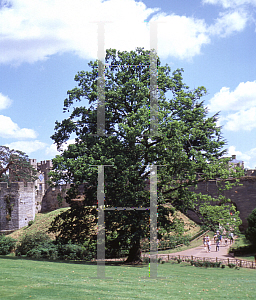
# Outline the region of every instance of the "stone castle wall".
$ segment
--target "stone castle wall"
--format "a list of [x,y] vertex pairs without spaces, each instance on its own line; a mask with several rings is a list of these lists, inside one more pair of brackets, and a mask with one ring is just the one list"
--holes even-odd
[[70,206],[65,200],[66,192],[69,187],[65,186],[60,186],[53,188],[49,187],[46,191],[46,192],[42,199],[41,208],[41,212],[47,212],[55,210],[59,208],[69,207]]
[[[49,170],[52,168],[52,161],[44,161],[39,163],[34,159],[29,162],[38,170],[38,179],[33,183],[28,183],[26,187],[23,182],[14,182],[9,186],[4,182],[0,182],[0,232],[4,232],[13,231],[28,225],[29,220],[34,220],[36,212],[48,212],[63,207],[69,207],[69,204],[64,200],[68,186],[61,186],[53,188],[49,187],[47,183]],[[256,206],[256,176],[251,175],[251,176],[244,177],[240,180],[243,185],[235,187],[228,191],[225,191],[225,196],[232,201],[240,212],[240,216],[243,222],[241,229],[245,229],[247,226],[247,218],[248,216]],[[212,196],[217,196],[217,190],[216,181],[212,180],[207,182],[200,182],[196,190],[197,193],[208,194]],[[190,210],[187,215],[193,220],[197,222],[200,220]],[[79,192],[82,196],[84,187],[81,185]],[[80,199],[73,199],[81,201],[82,200],[78,197]]]
[[34,220],[35,216],[35,190],[34,183],[28,183],[25,187],[23,182],[16,182],[12,183],[8,186],[6,182],[1,182],[0,185],[0,232],[7,232],[16,230],[28,225],[28,221]]
[[[242,230],[246,229],[248,225],[247,218],[252,211],[252,210],[256,208],[256,176],[248,176],[240,179],[241,186],[236,186],[231,188],[231,189],[224,192],[224,196],[230,199],[233,204],[235,205],[237,210],[240,211],[240,217],[243,223],[240,229]],[[207,182],[199,182],[197,189],[194,190],[195,192],[210,195],[215,198],[218,194],[218,192],[216,183],[215,179]],[[188,212],[188,216],[194,220],[198,222],[198,218],[191,212]]]

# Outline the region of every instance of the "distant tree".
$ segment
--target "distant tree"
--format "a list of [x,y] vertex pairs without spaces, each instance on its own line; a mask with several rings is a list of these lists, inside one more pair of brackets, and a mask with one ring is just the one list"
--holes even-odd
[[256,207],[248,217],[247,219],[248,223],[248,227],[245,234],[246,238],[253,244],[256,245]]
[[[104,77],[106,123],[104,136],[97,135],[97,109],[98,87],[102,81],[98,69],[103,68],[101,63],[97,61],[88,63],[92,70],[88,72],[81,71],[74,77],[79,86],[67,92],[69,96],[64,102],[64,112],[70,112],[70,116],[61,122],[56,122],[55,132],[52,138],[59,148],[70,139],[71,133],[76,136],[75,142],[52,161],[54,169],[50,175],[55,183],[66,181],[72,184],[66,199],[72,205],[69,213],[59,217],[53,225],[53,230],[57,231],[61,237],[67,240],[78,241],[85,240],[89,229],[89,223],[81,220],[81,212],[85,213],[86,207],[95,205],[97,198],[97,165],[113,165],[105,168],[105,205],[115,207],[150,207],[150,196],[148,188],[149,165],[162,165],[158,169],[157,195],[158,199],[158,227],[170,231],[169,211],[165,204],[169,204],[177,209],[185,212],[187,208],[196,208],[199,201],[205,200],[189,189],[199,182],[217,178],[224,180],[231,176],[238,176],[228,168],[229,158],[223,158],[225,142],[221,135],[221,128],[217,126],[218,114],[208,117],[207,109],[201,99],[206,93],[204,86],[191,90],[183,83],[182,70],[178,69],[171,74],[169,65],[161,66],[159,57],[153,58],[158,72],[150,67],[151,52],[138,47],[136,51],[126,52],[107,50]],[[140,240],[149,236],[149,211],[105,211],[105,221],[106,235],[112,236],[112,246],[117,248],[124,247],[129,250],[128,261],[140,261]],[[217,220],[212,213],[207,220],[218,225],[221,218],[225,224],[229,222],[225,216],[230,216],[229,210],[222,200]],[[157,125],[153,131],[155,125],[150,123],[150,115],[153,111],[150,101],[158,95],[158,104]],[[78,193],[78,186],[84,184],[84,202],[72,201]],[[157,89],[150,83],[157,79]],[[207,211],[205,206],[203,212],[207,218]],[[93,217],[98,218],[96,208]],[[210,201],[220,201],[212,197]],[[89,107],[84,106],[88,100]],[[81,101],[81,106],[76,105]]]
[[29,157],[23,152],[18,150],[12,150],[5,146],[0,146],[0,181],[11,182],[32,182],[36,180],[37,176],[36,177],[37,172],[31,165],[29,161]]

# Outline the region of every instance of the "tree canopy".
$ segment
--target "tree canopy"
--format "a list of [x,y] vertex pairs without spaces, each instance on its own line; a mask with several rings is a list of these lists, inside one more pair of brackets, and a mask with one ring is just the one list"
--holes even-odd
[[13,182],[32,182],[36,180],[37,176],[36,177],[37,172],[31,165],[29,161],[29,157],[23,152],[18,150],[10,149],[6,146],[0,146],[0,181]]
[[[97,100],[100,96],[97,92],[97,83],[100,78],[98,70],[100,66],[100,61],[89,62],[91,71],[80,71],[75,77],[78,86],[68,92],[68,97],[64,102],[64,112],[70,115],[61,122],[56,121],[55,131],[52,138],[59,148],[71,138],[75,136],[75,142],[53,160],[52,180],[57,183],[62,181],[71,183],[71,188],[68,193],[67,200],[71,205],[71,209],[62,220],[60,216],[52,227],[60,232],[60,236],[76,240],[83,239],[88,233],[88,229],[81,233],[88,223],[78,226],[71,226],[79,223],[89,206],[95,205],[97,197],[97,165],[112,165],[105,168],[105,207],[149,207],[150,203],[148,184],[151,165],[158,165],[157,176],[158,226],[166,230],[171,230],[172,225],[168,218],[171,209],[175,208],[184,212],[189,208],[200,213],[199,203],[210,201],[190,190],[190,186],[196,186],[198,182],[217,178],[220,182],[231,176],[236,177],[238,174],[228,168],[229,158],[223,158],[225,142],[221,134],[221,128],[217,125],[218,113],[210,117],[202,99],[206,94],[206,90],[203,86],[192,90],[183,82],[182,69],[177,69],[172,74],[169,65],[162,66],[158,56],[155,62],[157,67],[157,74],[152,74],[150,52],[138,47],[135,51],[123,52],[110,49],[106,51],[104,75],[105,110],[105,136],[97,134]],[[134,247],[139,249],[139,240],[149,236],[149,211],[105,211],[106,233],[112,236],[112,243],[117,247],[124,246],[134,252]],[[150,115],[154,109],[150,107],[152,96],[157,100],[157,124],[155,132],[150,126]],[[204,206],[204,221],[215,226],[220,222],[207,214],[207,206]],[[85,196],[83,202],[71,201],[78,195],[78,187],[83,183]],[[226,204],[228,200],[223,197],[209,200],[222,202],[218,211],[230,211]],[[157,76],[157,89],[151,88],[152,76]],[[226,224],[230,217],[230,213],[222,218]],[[94,226],[96,223],[96,209],[94,209]]]

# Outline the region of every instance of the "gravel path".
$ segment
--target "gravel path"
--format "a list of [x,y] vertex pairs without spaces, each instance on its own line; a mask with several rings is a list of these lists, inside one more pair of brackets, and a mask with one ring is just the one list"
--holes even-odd
[[[219,248],[219,251],[216,251],[216,246],[213,240],[211,240],[212,245],[211,246],[211,252],[207,252],[203,245],[183,251],[172,253],[169,254],[174,256],[178,255],[189,256],[203,257],[218,258],[229,258],[233,257],[232,255],[228,254],[228,250],[231,245],[228,243],[227,247],[223,241]],[[166,254],[158,254],[158,256],[166,256]]]

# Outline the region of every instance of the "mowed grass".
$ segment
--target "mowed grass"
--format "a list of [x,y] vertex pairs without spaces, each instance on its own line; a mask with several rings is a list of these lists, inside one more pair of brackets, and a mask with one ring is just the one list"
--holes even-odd
[[256,299],[256,270],[246,269],[235,270],[227,268],[223,269],[216,268],[197,268],[184,263],[179,264],[173,263],[158,264],[158,279],[149,279],[149,265],[139,266],[115,265],[106,265],[105,270],[106,277],[112,277],[112,279],[95,279],[90,277],[97,277],[97,265],[88,263],[70,263],[28,260],[15,257],[6,257],[0,256],[0,299],[84,299],[155,299],[236,299]]

